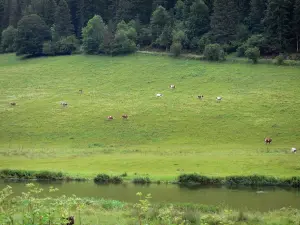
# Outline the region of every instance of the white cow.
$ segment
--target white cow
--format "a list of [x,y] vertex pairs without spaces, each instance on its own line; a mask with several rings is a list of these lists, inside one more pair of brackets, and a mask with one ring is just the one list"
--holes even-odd
[[175,85],[171,84],[170,87],[171,89],[175,89]]
[[292,153],[296,153],[297,150],[294,146],[291,150]]
[[222,99],[223,98],[219,96],[216,98],[217,102],[220,102]]
[[62,107],[63,106],[67,106],[69,104],[66,102],[61,102]]
[[162,97],[164,95],[159,93],[155,95],[157,96],[155,97]]

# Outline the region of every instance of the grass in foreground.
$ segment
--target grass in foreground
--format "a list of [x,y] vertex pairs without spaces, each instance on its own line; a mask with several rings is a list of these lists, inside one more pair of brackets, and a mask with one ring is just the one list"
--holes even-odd
[[[181,60],[165,57],[136,54],[124,57],[75,56],[46,58],[19,61],[12,55],[0,55],[0,62],[0,122],[0,168],[61,171],[80,176],[93,177],[98,173],[119,174],[127,172],[130,179],[136,174],[144,175],[148,174],[157,179],[171,180],[181,173],[197,172],[209,176],[248,175],[255,174],[285,177],[299,175],[299,155],[289,153],[289,148],[299,146],[300,128],[298,87],[300,83],[300,68],[269,65],[258,65],[230,63],[213,63],[191,60]],[[263,144],[264,136],[271,136],[274,142],[268,147]],[[216,96],[223,96],[223,101],[217,104],[215,100]],[[122,113],[130,115],[128,120],[121,120]],[[167,87],[171,84],[175,84],[177,88],[173,91]],[[113,121],[107,121],[108,114],[116,117]],[[195,97],[202,93],[205,98],[201,101]],[[65,100],[69,105],[64,108],[59,104]],[[163,98],[155,98],[156,93],[164,94]],[[16,107],[11,106],[9,102],[18,102]],[[83,89],[83,95],[79,94],[78,89]]]
[[[130,225],[136,224],[143,225],[187,225],[191,224],[200,225],[222,225],[227,224],[248,225],[266,225],[270,224],[287,225],[300,223],[300,210],[289,208],[284,208],[280,210],[272,211],[265,213],[236,211],[220,207],[186,204],[163,204],[155,205],[151,204],[151,194],[145,196],[141,193],[137,193],[138,197],[136,205],[113,200],[97,199],[84,199],[73,196],[72,197],[62,196],[58,198],[44,197],[40,197],[44,190],[32,184],[26,184],[28,190],[20,196],[11,197],[13,190],[9,186],[0,191],[0,224],[5,225],[29,224],[42,225],[56,225],[67,224],[68,218],[72,217],[76,224],[94,225],[99,224],[111,225],[115,224]],[[50,187],[49,192],[54,192],[59,190]]]

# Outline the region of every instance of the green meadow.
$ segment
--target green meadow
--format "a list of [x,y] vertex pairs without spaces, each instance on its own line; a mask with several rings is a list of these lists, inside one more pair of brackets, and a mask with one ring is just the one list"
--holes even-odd
[[[119,57],[89,56],[79,55],[21,60],[11,54],[0,56],[0,169],[16,169],[62,171],[70,174],[91,177],[101,172],[116,175],[127,172],[130,178],[136,175],[148,175],[154,179],[172,180],[181,173],[195,172],[209,176],[246,175],[254,174],[287,177],[299,175],[300,169],[300,155],[289,152],[292,147],[300,148],[300,88],[300,67],[228,62],[216,63],[195,60],[177,59],[165,56],[144,55],[139,53],[128,56]],[[268,146],[263,142],[267,135],[274,141]],[[224,97],[220,103],[216,102],[217,95]],[[60,105],[62,101],[68,102],[67,108]],[[124,113],[129,116],[127,120],[120,118]],[[169,84],[176,84],[176,89],[170,89]],[[197,95],[205,95],[203,100],[197,99]],[[155,96],[158,92],[164,95],[160,98]],[[111,115],[115,118],[110,121],[106,119]],[[16,101],[16,106],[9,105]],[[81,88],[83,93],[78,93]]]

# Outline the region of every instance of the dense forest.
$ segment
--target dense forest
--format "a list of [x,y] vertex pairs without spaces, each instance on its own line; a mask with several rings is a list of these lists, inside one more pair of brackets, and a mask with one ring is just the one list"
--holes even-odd
[[35,55],[44,54],[48,55],[67,54],[77,51],[83,51],[90,54],[120,54],[134,51],[139,48],[156,48],[174,52],[180,55],[181,50],[202,53],[207,45],[219,45],[225,53],[237,52],[238,56],[243,56],[249,48],[253,50],[258,49],[260,54],[271,55],[282,53],[294,53],[299,52],[300,34],[300,0],[151,0],[5,0],[0,0],[0,18],[1,52],[16,52],[20,55],[24,54]]

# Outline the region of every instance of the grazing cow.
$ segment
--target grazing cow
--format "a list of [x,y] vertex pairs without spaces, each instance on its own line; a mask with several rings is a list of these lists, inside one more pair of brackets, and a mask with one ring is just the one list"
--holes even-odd
[[66,102],[61,102],[61,105],[65,107],[66,106],[69,104]]
[[222,97],[217,96],[219,97],[216,98],[217,102],[221,102],[222,98]]
[[15,106],[16,106],[16,103],[15,102],[11,102],[10,105]]
[[201,95],[197,96],[197,98],[201,100],[205,97],[203,95]]
[[108,116],[108,118],[107,116],[108,120],[113,120],[113,116]]
[[171,84],[173,85],[170,85],[171,90],[172,89],[175,89],[175,85]]
[[157,96],[155,97],[162,97],[163,95],[159,93],[155,95]]
[[128,117],[128,115],[127,114],[123,114],[122,117],[123,119],[127,119]]
[[270,144],[272,141],[272,139],[267,137],[267,138],[264,139],[264,141],[266,144]]
[[74,225],[75,223],[75,221],[74,216],[70,216],[66,218],[65,217],[66,223],[62,224],[63,225]]
[[291,150],[292,153],[296,153],[297,150],[294,146]]

